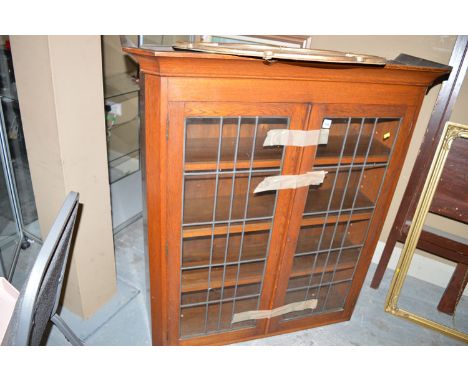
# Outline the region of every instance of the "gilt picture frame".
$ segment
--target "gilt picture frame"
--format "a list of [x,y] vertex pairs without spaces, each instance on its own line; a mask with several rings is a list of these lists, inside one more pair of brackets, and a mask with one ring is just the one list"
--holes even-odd
[[444,166],[452,145],[455,139],[468,139],[468,125],[464,125],[448,121],[445,125],[437,148],[412,221],[399,261],[394,274],[385,303],[385,311],[389,313],[416,323],[420,325],[440,332],[463,341],[468,342],[468,334],[421,316],[412,312],[402,309],[398,305],[399,297],[412,261],[414,253],[435,193],[444,168]]

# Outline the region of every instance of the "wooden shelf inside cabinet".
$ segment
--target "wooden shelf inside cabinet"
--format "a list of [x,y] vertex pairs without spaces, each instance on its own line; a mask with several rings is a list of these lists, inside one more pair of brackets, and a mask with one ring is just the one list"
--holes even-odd
[[[235,307],[232,301],[221,305],[217,302],[211,303],[207,306],[201,305],[186,307],[182,307],[180,316],[181,318],[180,332],[181,338],[186,339],[195,338],[206,330],[207,333],[214,333],[222,331],[233,331],[233,330],[256,326],[255,320],[244,321],[232,324],[232,316],[234,308],[238,312],[247,311],[256,309],[256,299],[251,298],[249,299],[237,299]],[[208,318],[205,330],[204,319],[207,308],[208,310]]]
[[248,232],[233,234],[229,234],[229,239],[224,235],[213,236],[213,239],[209,236],[196,237],[183,240],[182,257],[182,268],[190,268],[210,265],[221,265],[225,263],[235,263],[239,261],[260,261],[266,259],[268,248],[268,243],[270,236],[270,231],[257,231],[255,232]]
[[258,142],[254,148],[254,161],[251,160],[252,146],[252,138],[240,138],[237,143],[237,138],[227,138],[223,137],[221,144],[220,162],[217,165],[218,149],[218,138],[196,138],[190,139],[190,143],[186,149],[186,162],[184,167],[185,171],[222,170],[230,169],[234,168],[235,149],[237,144],[237,148],[236,169],[242,169],[250,168],[251,161],[254,168],[269,168],[280,167],[281,163],[282,148],[278,147],[262,147],[262,142]]
[[319,166],[331,166],[335,165],[339,163],[342,165],[356,164],[355,165],[366,163],[385,163],[388,159],[388,155],[370,155],[366,158],[365,156],[344,156],[342,157],[336,156],[316,157],[314,161],[314,165]]
[[[195,227],[183,228],[183,239],[188,238],[210,236],[214,233],[214,235],[225,235],[228,231],[228,225],[223,226],[216,226],[213,228],[210,226]],[[244,232],[265,231],[271,228],[272,223],[268,221],[269,222],[249,222],[244,225],[238,223],[230,225],[229,230],[230,233],[241,233],[243,229]],[[351,214],[347,213],[341,214],[340,216],[330,215],[326,220],[327,224],[338,222],[357,221],[370,219],[372,212],[363,212]],[[323,224],[325,220],[325,216],[307,216],[302,219],[301,226],[310,226]]]
[[[371,139],[370,135],[363,135],[351,134],[346,137],[346,142],[343,135],[330,135],[327,143],[318,145],[317,148],[316,160],[331,161],[341,153],[343,144],[345,143],[345,147],[343,150],[343,158],[349,158],[350,161],[353,157],[357,158],[361,157],[364,158]],[[387,160],[390,152],[389,147],[381,142],[376,137],[372,137],[373,139],[370,149],[369,156],[376,158],[382,158],[384,162]],[[355,151],[356,144],[358,146],[356,152]]]
[[[326,223],[329,224],[339,222],[339,223],[348,221],[352,222],[356,221],[367,220],[371,218],[373,212],[369,211],[367,212],[363,212],[350,214],[348,213],[344,213],[338,216],[336,215],[329,215],[327,219],[326,218]],[[325,222],[325,216],[307,216],[302,219],[301,226],[307,226],[320,225]]]
[[[189,162],[185,164],[184,169],[186,172],[197,171],[208,171],[223,170],[240,169],[244,169],[279,168],[281,164],[281,159],[255,159],[254,161],[246,160],[239,160],[238,159],[234,167],[234,161],[220,161],[218,165],[216,161],[211,161]],[[341,157],[337,156],[315,157],[314,164],[317,166],[332,166],[339,163],[342,165],[370,163],[386,163],[388,159],[388,155],[370,155],[366,158],[365,156],[345,156]]]
[[357,257],[351,258],[347,258],[343,260],[338,263],[332,261],[326,262],[322,264],[315,264],[304,257],[296,258],[290,275],[290,279],[298,278],[306,276],[312,277],[316,275],[325,274],[331,272],[337,272],[349,270],[353,270],[355,268],[357,261]]
[[[343,190],[337,189],[332,201],[331,209],[339,209],[341,204],[341,209],[362,208],[372,208],[374,204],[367,196],[360,192],[358,192],[355,200],[355,192],[352,190],[344,195],[344,199],[342,199],[342,194]],[[314,213],[326,212],[330,197],[330,190],[326,190],[322,191],[321,190],[314,192],[313,197],[308,198],[304,209],[305,213],[313,212]]]
[[[222,152],[219,163],[217,163],[217,144],[212,143],[218,139],[208,138],[206,139],[193,139],[190,146],[187,150],[186,155],[186,162],[183,169],[187,172],[194,171],[208,171],[236,169],[247,169],[251,167],[255,169],[262,168],[279,168],[281,165],[281,152],[278,147],[274,147],[262,148],[261,146],[256,148],[253,162],[250,157],[251,147],[248,143],[241,144],[243,139],[240,139],[239,148],[246,147],[245,151],[238,150],[238,156],[235,164],[234,159],[235,138],[224,139],[223,142],[228,141],[228,143],[223,143]],[[344,150],[342,158],[338,155],[340,152],[342,143],[340,137],[331,137],[328,144],[318,145],[316,157],[314,161],[315,166],[335,165],[339,163],[343,165],[351,164],[374,163],[384,163],[388,161],[389,153],[388,147],[374,140],[372,144],[372,150],[366,158],[366,149],[370,139],[368,136],[360,139],[359,145],[359,149],[355,156],[353,150],[357,140],[357,136],[351,134],[347,141],[347,146],[350,149]]]
[[[203,253],[190,253],[192,254],[187,254],[185,263],[185,267],[190,268],[199,268],[203,267],[208,266],[207,258],[209,258],[209,254]],[[242,259],[249,261],[262,261],[266,259],[259,256],[254,250],[250,250],[253,251],[250,253],[246,251],[242,253]],[[213,266],[223,266],[222,258],[217,262],[212,261]]]
[[[182,287],[181,292],[186,293],[200,291],[205,291],[209,288],[213,289],[217,289],[222,287],[227,288],[235,286],[254,284],[261,283],[263,276],[263,261],[252,263],[243,263],[240,277],[238,274],[237,265],[232,265],[226,268],[223,281],[223,266],[213,267],[210,276],[210,281],[208,284],[207,272],[206,268],[199,269],[182,272]],[[315,267],[313,274],[318,274],[344,270],[353,269],[356,262],[352,260],[348,260],[337,265],[331,263]],[[291,273],[291,278],[309,276],[313,269],[309,266],[299,267],[294,267]]]
[[279,168],[281,164],[281,160],[277,159],[268,159],[258,160],[258,159],[251,162],[250,160],[239,160],[238,159],[234,167],[234,161],[220,161],[218,165],[216,161],[194,162],[189,162],[185,164],[184,169],[186,172],[195,171],[205,171],[226,170],[230,170],[235,168],[239,170],[253,168],[251,169],[268,168]]
[[[245,194],[239,194],[234,198],[231,209],[230,196],[217,196],[216,220],[221,221],[243,219],[245,211]],[[206,212],[209,206],[208,212],[212,212],[213,204],[213,197],[191,199],[186,205],[184,213],[184,223],[201,223],[211,219],[212,214]],[[265,193],[261,197],[262,200],[258,202],[250,201],[247,213],[247,218],[268,219],[272,217],[275,198],[275,193]]]
[[[210,263],[214,266],[218,266],[224,263],[235,263],[240,260],[251,262],[265,260],[267,253],[267,245],[270,234],[269,230],[263,231],[253,231],[235,234],[231,232],[228,251],[225,251],[226,235],[215,235],[211,240],[211,235],[201,236],[185,239],[183,245],[182,265],[184,269],[199,267],[207,267]],[[337,230],[334,229],[337,218],[327,220],[326,230],[321,234],[323,218],[312,222],[306,220],[300,232],[297,251],[303,253],[296,256],[307,254],[328,248],[333,252],[342,248],[351,248],[362,247],[364,238],[363,233],[369,222],[369,214],[364,214],[352,217],[349,223],[347,219],[341,218]],[[243,241],[242,255],[239,259],[240,240]],[[322,235],[321,248],[318,248],[318,240]],[[343,232],[347,226],[347,233]]]
[[238,285],[243,285],[260,283],[263,276],[264,261],[260,261],[258,262],[241,264],[241,275],[238,276],[238,265],[233,265],[226,267],[223,281],[223,266],[213,267],[210,273],[210,282],[208,283],[208,268],[197,269],[195,270],[182,271],[182,293],[207,290],[208,288],[217,289],[222,287],[226,288]]

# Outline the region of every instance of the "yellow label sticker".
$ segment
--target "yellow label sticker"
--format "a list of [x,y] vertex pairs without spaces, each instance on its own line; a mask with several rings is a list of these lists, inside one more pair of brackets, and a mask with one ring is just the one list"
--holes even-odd
[[383,139],[384,140],[388,139],[389,137],[390,139],[390,134],[391,136],[390,132],[388,132],[384,134]]

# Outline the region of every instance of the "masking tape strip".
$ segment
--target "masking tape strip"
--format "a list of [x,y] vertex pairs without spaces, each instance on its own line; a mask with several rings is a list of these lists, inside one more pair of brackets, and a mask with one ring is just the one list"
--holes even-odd
[[264,310],[248,311],[234,314],[232,321],[232,323],[240,322],[248,320],[266,319],[296,311],[299,311],[309,309],[314,309],[317,307],[318,299],[311,299],[309,300],[292,303],[276,308],[272,310]]
[[326,144],[328,141],[328,136],[329,130],[325,129],[315,130],[310,131],[281,129],[274,129],[267,132],[267,136],[263,144],[264,147],[269,146],[295,146],[300,147],[311,146],[319,144]]
[[322,184],[326,173],[326,171],[313,171],[305,174],[297,175],[283,175],[267,177],[255,188],[254,193],[272,190],[289,189],[294,189],[307,186],[313,185],[317,185]]

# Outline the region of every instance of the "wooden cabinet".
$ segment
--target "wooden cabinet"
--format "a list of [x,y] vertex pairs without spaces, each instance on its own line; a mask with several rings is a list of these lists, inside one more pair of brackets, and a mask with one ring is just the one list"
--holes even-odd
[[[384,67],[281,62],[268,64],[256,59],[198,53],[158,52],[128,48],[140,63],[144,122],[147,244],[150,263],[153,343],[158,345],[225,344],[342,321],[350,318],[377,242],[393,194],[422,100],[427,89],[436,79],[446,74],[446,69],[390,64]],[[323,182],[317,185],[253,192],[266,177],[306,174],[312,171],[326,171]],[[306,146],[263,146],[270,130],[320,130],[320,142]]]

